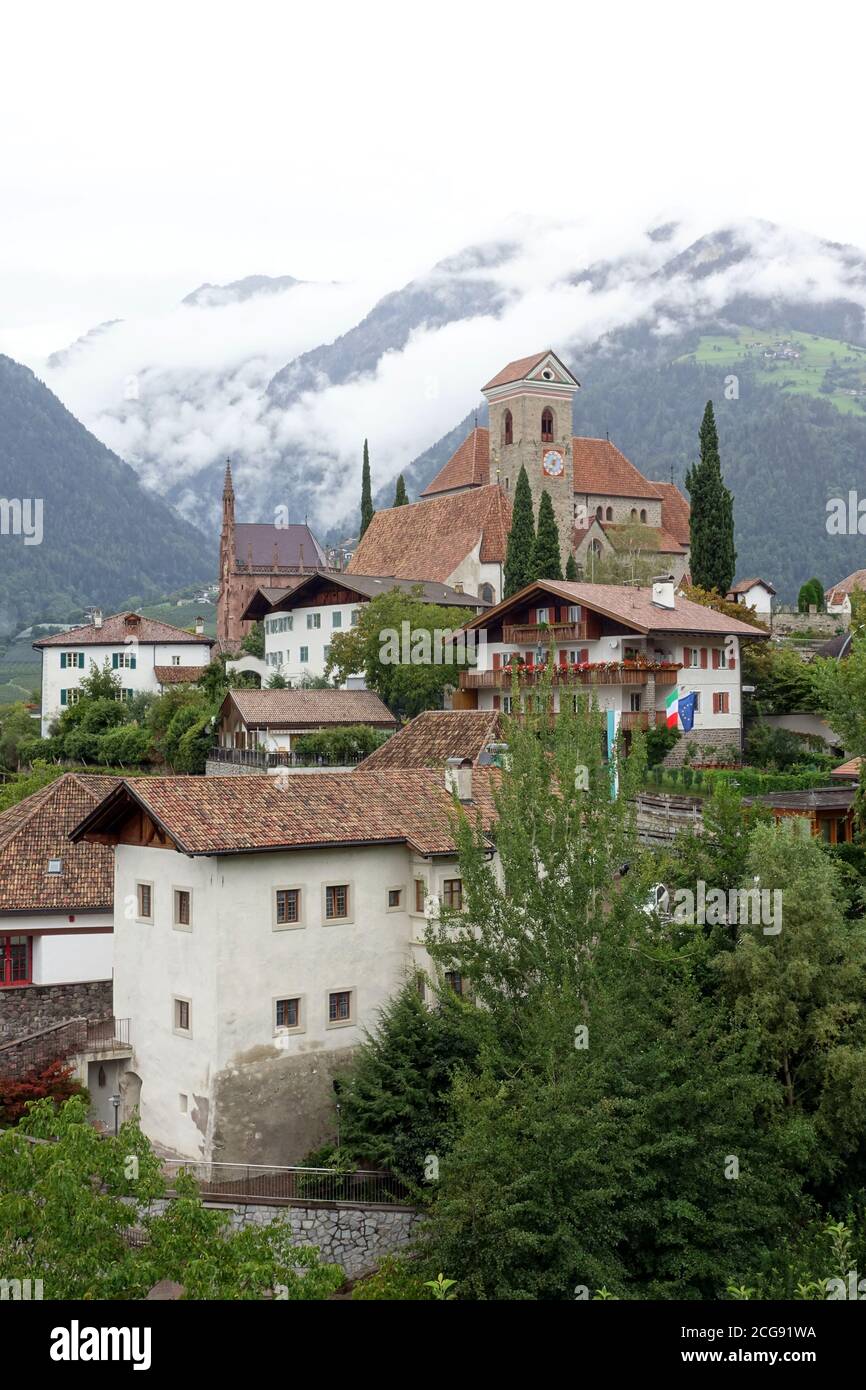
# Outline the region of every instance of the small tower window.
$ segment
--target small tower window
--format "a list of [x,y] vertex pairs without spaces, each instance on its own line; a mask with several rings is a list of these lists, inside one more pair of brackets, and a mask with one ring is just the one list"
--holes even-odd
[[603,509],[600,504],[596,509],[596,518],[600,523],[603,518]]
[[606,510],[606,520],[612,522],[613,520],[613,508],[609,505]]
[[647,520],[647,514],[646,509],[641,509],[640,514],[640,522],[646,524]]
[[632,507],[630,515],[631,520],[636,521],[638,517],[637,509]]
[[506,410],[503,419],[503,445],[509,445],[513,443],[513,418],[510,410]]
[[552,442],[554,435],[554,424],[553,413],[550,408],[545,408],[542,414],[541,425],[541,434],[542,442]]

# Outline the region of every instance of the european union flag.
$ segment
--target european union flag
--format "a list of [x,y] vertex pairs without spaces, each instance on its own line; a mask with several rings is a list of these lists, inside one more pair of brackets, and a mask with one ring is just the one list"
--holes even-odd
[[680,697],[678,703],[678,711],[683,730],[687,732],[691,730],[693,726],[696,702],[697,696],[695,691]]

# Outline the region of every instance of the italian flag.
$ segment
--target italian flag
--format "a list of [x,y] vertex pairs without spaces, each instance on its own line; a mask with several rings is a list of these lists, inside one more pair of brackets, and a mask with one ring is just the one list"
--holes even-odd
[[678,721],[678,687],[674,687],[672,691],[666,696],[666,724],[668,728],[676,729]]

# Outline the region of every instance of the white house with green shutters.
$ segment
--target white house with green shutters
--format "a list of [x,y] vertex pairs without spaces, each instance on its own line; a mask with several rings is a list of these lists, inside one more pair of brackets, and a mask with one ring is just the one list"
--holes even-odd
[[42,655],[42,685],[41,728],[43,736],[47,736],[53,723],[65,709],[78,701],[83,680],[89,675],[93,666],[102,669],[106,663],[120,678],[121,698],[130,698],[141,692],[159,693],[166,685],[195,680],[210,660],[215,641],[203,633],[203,619],[197,619],[194,632],[130,612],[104,617],[97,610],[88,624],[38,640],[32,644]]

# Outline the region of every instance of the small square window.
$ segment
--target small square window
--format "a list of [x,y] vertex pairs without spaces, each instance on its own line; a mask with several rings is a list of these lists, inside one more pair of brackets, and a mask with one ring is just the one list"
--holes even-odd
[[328,1019],[329,1025],[348,1024],[353,1022],[353,991],[349,990],[330,992],[328,999]]
[[174,907],[174,926],[187,928],[191,926],[191,899],[192,895],[190,889],[175,889],[173,893]]
[[276,925],[280,926],[299,925],[301,920],[301,890],[297,888],[276,889],[275,901]]
[[306,623],[307,629],[321,629],[321,613],[306,614]]
[[53,859],[49,859],[48,864],[47,873],[54,875],[58,875],[62,873],[62,861],[59,857]]
[[178,1033],[191,1034],[191,1006],[189,1000],[177,997],[173,1000],[173,1009],[174,1031]]
[[300,997],[281,998],[275,1001],[275,1028],[280,1029],[296,1029],[300,1027],[301,1017],[301,1002]]
[[325,914],[327,919],[343,919],[349,915],[349,885],[343,884],[326,886],[325,893]]
[[397,910],[401,907],[402,901],[402,889],[398,888],[393,888],[388,890],[388,906],[389,910]]
[[138,882],[137,887],[137,908],[138,920],[147,921],[153,921],[153,884],[146,882]]

